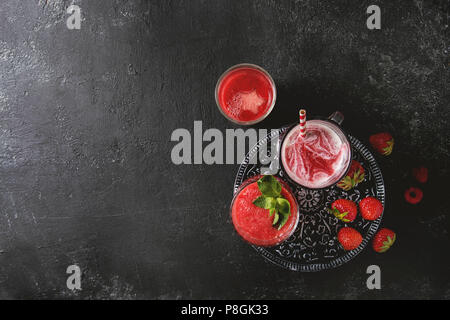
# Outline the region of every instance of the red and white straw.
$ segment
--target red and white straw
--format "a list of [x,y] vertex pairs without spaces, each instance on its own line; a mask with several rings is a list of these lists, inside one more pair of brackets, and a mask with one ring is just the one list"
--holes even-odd
[[300,131],[300,133],[303,138],[306,134],[306,110],[302,109],[299,112]]

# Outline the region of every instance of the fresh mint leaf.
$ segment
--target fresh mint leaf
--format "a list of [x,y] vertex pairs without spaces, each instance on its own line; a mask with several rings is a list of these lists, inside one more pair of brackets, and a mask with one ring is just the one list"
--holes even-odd
[[272,208],[270,209],[269,210],[269,217],[274,216],[272,215],[276,212],[276,208]]
[[285,225],[289,218],[291,209],[290,202],[281,195],[282,188],[281,184],[274,176],[270,175],[265,175],[257,181],[258,187],[262,195],[257,198],[253,201],[253,204],[258,207],[269,210],[269,215],[270,217],[274,216],[273,220],[272,225],[279,230]]
[[280,183],[274,176],[270,175],[265,175],[257,181],[258,187],[264,197],[272,197],[276,198],[280,196],[281,191],[282,187]]
[[275,209],[277,203],[275,199],[276,198],[270,197],[261,196],[259,197],[253,201],[254,202],[252,203],[258,207],[265,209]]
[[272,223],[272,225],[276,225],[279,219],[279,215],[278,212],[275,211],[275,214],[274,219]]
[[277,209],[280,213],[289,215],[290,213],[290,204],[288,200],[284,198],[280,197],[279,196],[276,200],[277,204],[276,205]]
[[289,218],[290,214],[282,214],[282,216],[278,226],[278,230],[279,230],[285,225]]

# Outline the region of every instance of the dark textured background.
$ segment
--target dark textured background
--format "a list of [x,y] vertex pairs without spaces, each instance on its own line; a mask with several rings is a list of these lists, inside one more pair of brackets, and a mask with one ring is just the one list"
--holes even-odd
[[[0,298],[375,298],[450,298],[449,217],[450,142],[449,73],[449,1],[206,1],[74,1],[82,10],[82,30],[67,30],[65,10],[73,1],[50,0],[4,1],[0,6]],[[236,235],[230,222],[228,210],[237,166],[172,165],[170,135],[176,127],[192,130],[194,120],[202,120],[204,128],[234,128],[216,109],[213,93],[216,79],[230,65],[249,61],[265,67],[275,79],[279,94],[274,111],[259,127],[274,128],[294,120],[299,105],[307,106],[310,114],[326,115],[338,108],[346,114],[345,130],[367,143],[369,135],[381,130],[391,131],[397,141],[393,155],[387,158],[377,157],[386,181],[387,197],[384,225],[398,232],[398,244],[384,255],[377,255],[369,248],[351,262],[335,270],[311,274],[288,272],[268,263]],[[416,207],[404,203],[403,191],[416,184],[411,177],[411,168],[422,163],[430,168],[430,181],[424,186],[425,200]],[[65,287],[67,266],[76,263],[83,269],[82,291],[73,293]],[[370,264],[379,264],[382,270],[382,291],[367,291],[365,269]],[[383,29],[373,31],[366,29],[366,7],[371,4],[381,5]]]

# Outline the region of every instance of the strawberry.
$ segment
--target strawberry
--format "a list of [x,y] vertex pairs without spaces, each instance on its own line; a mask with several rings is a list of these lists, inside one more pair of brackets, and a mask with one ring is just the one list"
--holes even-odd
[[338,199],[331,204],[331,209],[328,209],[328,211],[339,219],[344,222],[352,222],[356,218],[357,212],[357,207],[355,203],[353,201],[345,199]]
[[394,144],[394,140],[391,134],[386,132],[381,133],[375,134],[370,136],[369,140],[373,148],[379,152],[381,154],[386,156],[391,154]]
[[419,203],[422,199],[423,197],[423,193],[421,189],[412,187],[405,191],[404,197],[405,195],[405,200],[411,204],[415,204]]
[[362,243],[363,239],[360,233],[356,230],[352,228],[348,227],[345,227],[340,229],[337,236],[338,240],[344,249],[345,250],[347,251],[356,249]]
[[362,217],[366,220],[375,220],[380,217],[383,212],[383,206],[381,202],[377,199],[369,196],[365,198],[359,202],[359,206]]
[[413,171],[413,175],[417,181],[423,183],[427,182],[428,178],[428,169],[425,167],[421,167],[417,168],[414,168]]
[[364,180],[365,176],[365,171],[361,164],[358,161],[352,160],[350,168],[347,174],[337,185],[340,188],[346,191],[347,191],[354,187]]
[[382,253],[388,250],[394,243],[396,239],[396,233],[391,230],[386,228],[382,228],[374,237],[372,244],[374,250],[379,253]]

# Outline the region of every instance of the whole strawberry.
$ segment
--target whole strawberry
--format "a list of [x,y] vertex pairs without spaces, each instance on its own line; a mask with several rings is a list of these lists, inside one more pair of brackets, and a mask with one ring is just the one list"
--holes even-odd
[[363,239],[360,233],[356,230],[352,228],[348,227],[345,227],[340,229],[337,236],[338,240],[344,249],[345,250],[347,251],[356,249],[362,243]]
[[370,136],[369,140],[373,148],[376,150],[381,154],[386,156],[391,154],[393,149],[394,144],[394,140],[391,134],[386,132],[381,133],[375,134]]
[[394,243],[396,239],[396,233],[391,230],[386,228],[382,228],[374,237],[372,244],[374,250],[379,253],[382,253],[388,250]]
[[346,191],[347,191],[354,187],[363,181],[365,177],[365,171],[361,164],[358,161],[352,160],[350,168],[347,174],[337,185],[340,188]]
[[413,175],[417,181],[421,182],[422,183],[426,183],[428,179],[428,169],[425,167],[420,167],[418,168],[414,168],[413,171]]
[[362,217],[366,220],[375,220],[379,218],[383,212],[383,206],[381,202],[377,199],[373,197],[370,196],[365,198],[359,202],[359,207]]
[[405,195],[405,200],[411,204],[415,204],[419,203],[422,199],[423,197],[423,193],[421,189],[412,187],[408,189],[405,192],[404,197]]
[[353,222],[357,215],[357,207],[355,203],[353,201],[345,199],[338,199],[331,204],[331,209],[327,210],[339,219],[344,222]]

